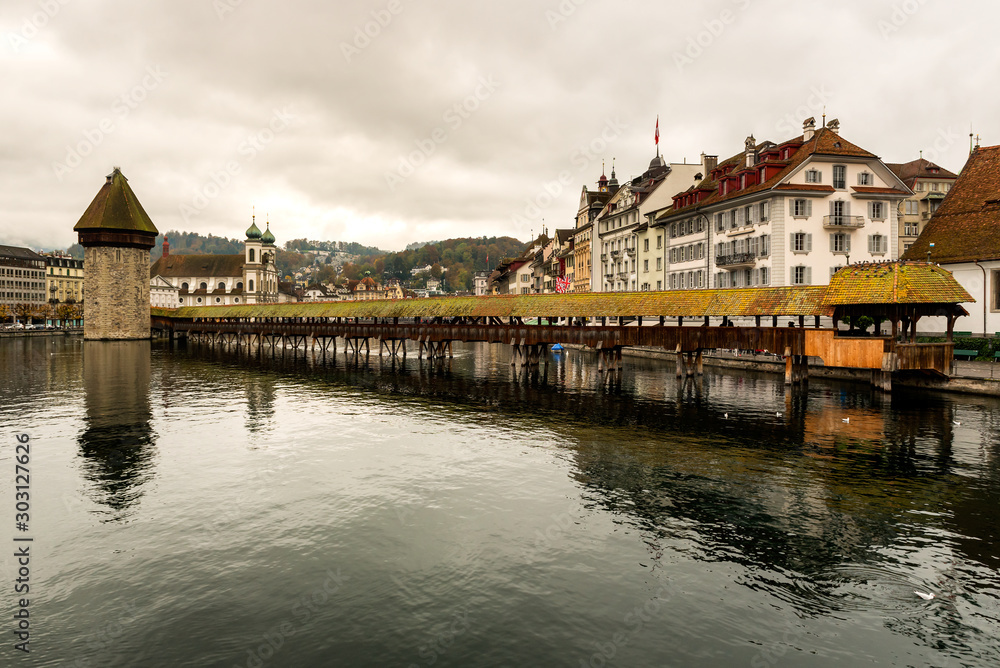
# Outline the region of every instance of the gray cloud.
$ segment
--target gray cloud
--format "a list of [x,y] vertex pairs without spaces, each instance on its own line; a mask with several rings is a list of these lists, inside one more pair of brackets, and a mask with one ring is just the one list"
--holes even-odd
[[[526,238],[531,230],[571,226],[581,185],[596,182],[603,159],[615,158],[620,178],[641,173],[653,155],[653,123],[660,116],[661,148],[668,161],[694,160],[701,151],[726,155],[739,151],[746,135],[781,140],[797,134],[803,111],[838,117],[845,137],[891,161],[913,160],[922,148],[949,169],[960,170],[967,154],[969,123],[989,143],[996,143],[997,94],[992,88],[1000,62],[988,32],[1000,13],[995,3],[930,0],[823,5],[765,0],[608,4],[577,0],[493,3],[396,1],[267,3],[257,0],[122,3],[96,0],[11,0],[0,7],[0,73],[7,103],[0,111],[5,131],[0,137],[0,238],[7,243],[63,248],[74,241],[71,229],[114,165],[120,165],[158,227],[234,236],[246,229],[252,205],[269,218],[280,241],[300,236],[354,240],[395,250],[412,241],[463,235],[506,234]],[[538,196],[565,171],[573,182],[554,197]],[[610,120],[625,128],[611,140],[599,141]],[[524,212],[531,201],[545,204],[531,217]]]

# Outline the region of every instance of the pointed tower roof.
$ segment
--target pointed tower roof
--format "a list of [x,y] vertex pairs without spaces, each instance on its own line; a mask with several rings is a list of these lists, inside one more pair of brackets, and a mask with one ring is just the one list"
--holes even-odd
[[157,235],[158,231],[138,200],[119,168],[115,167],[94,199],[74,227],[75,232],[99,231],[143,233]]
[[266,230],[261,237],[261,241],[265,244],[274,244],[275,240],[274,234],[270,232],[269,227],[269,220],[266,225]]
[[247,229],[246,234],[247,239],[255,240],[261,238],[262,234],[258,227],[256,226],[255,221],[255,214],[252,218],[252,223],[251,227]]

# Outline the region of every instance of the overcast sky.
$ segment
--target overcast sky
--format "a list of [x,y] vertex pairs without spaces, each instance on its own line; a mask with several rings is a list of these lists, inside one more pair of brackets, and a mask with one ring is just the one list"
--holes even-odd
[[892,163],[926,156],[957,172],[968,154],[970,125],[986,145],[1000,144],[1000,49],[995,47],[1000,4],[994,1],[899,0],[828,3],[757,0],[610,3],[591,0],[509,0],[502,2],[407,0],[287,0],[141,0],[5,0],[0,6],[0,243],[52,248],[74,243],[73,227],[115,164],[120,167],[158,228],[243,237],[255,205],[259,221],[268,216],[279,244],[295,237],[355,241],[395,251],[410,242],[462,236],[509,235],[525,240],[542,228],[572,227],[581,186],[598,180],[602,159],[615,158],[620,180],[643,172],[654,155],[654,125],[659,115],[661,152],[670,163],[696,160],[702,151],[724,157],[741,151],[746,135],[779,141],[798,135],[805,116],[839,118],[844,137]]

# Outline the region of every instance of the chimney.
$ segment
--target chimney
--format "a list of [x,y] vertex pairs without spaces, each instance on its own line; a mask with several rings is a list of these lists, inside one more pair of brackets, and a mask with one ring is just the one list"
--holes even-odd
[[702,152],[702,162],[704,165],[706,173],[711,177],[711,172],[717,168],[718,164],[718,155],[706,155]]
[[165,234],[162,246],[162,257],[169,257],[169,243],[168,239]]
[[803,122],[803,140],[808,141],[812,139],[815,133],[816,122],[814,117],[810,117]]
[[756,142],[752,134],[745,139],[745,154],[746,158],[745,167],[752,167],[755,163],[755,154]]
[[826,128],[835,134],[839,134],[840,125],[838,119],[833,119],[826,124]]

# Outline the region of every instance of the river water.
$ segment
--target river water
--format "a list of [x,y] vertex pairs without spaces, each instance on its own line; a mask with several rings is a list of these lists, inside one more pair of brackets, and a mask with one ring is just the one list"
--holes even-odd
[[[511,368],[505,346],[457,345],[451,362],[327,359],[299,355],[264,357],[158,342],[103,343],[57,337],[0,340],[1,509],[6,513],[1,664],[35,666],[655,666],[1000,665],[1000,532],[996,518],[1000,495],[1000,404],[993,399],[898,391],[884,398],[863,385],[812,380],[806,391],[786,392],[780,376],[711,370],[702,380],[677,381],[668,362],[627,358],[619,379],[605,380],[588,352],[564,351],[536,371]],[[14,649],[17,565],[12,539],[30,535],[30,655]],[[30,531],[14,531],[15,434],[30,435]]]

